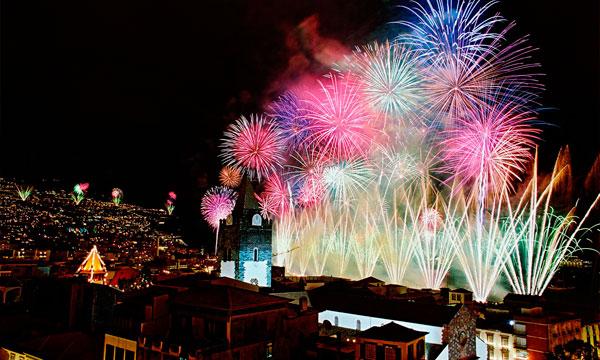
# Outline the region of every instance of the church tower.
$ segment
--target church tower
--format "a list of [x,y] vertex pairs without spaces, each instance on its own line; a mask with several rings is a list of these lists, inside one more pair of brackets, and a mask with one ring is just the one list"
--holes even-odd
[[254,195],[255,189],[251,181],[244,179],[240,185],[237,203],[231,215],[220,223],[218,245],[218,255],[220,260],[221,276],[228,277],[265,287],[271,286],[272,246],[272,222],[262,217],[260,213],[260,207]]

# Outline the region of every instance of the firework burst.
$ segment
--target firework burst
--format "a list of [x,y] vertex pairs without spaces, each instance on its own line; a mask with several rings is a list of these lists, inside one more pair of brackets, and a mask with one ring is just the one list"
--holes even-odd
[[201,212],[205,220],[216,232],[215,255],[217,251],[219,226],[221,220],[225,220],[233,211],[237,198],[237,193],[229,188],[220,186],[216,186],[209,189],[202,198],[201,205]]
[[17,184],[15,184],[17,194],[22,201],[25,201],[31,195],[33,191],[33,187],[32,186],[28,186],[22,187]]
[[512,180],[518,179],[525,166],[532,158],[532,149],[535,145],[540,130],[532,126],[535,114],[521,108],[518,104],[507,102],[468,111],[464,116],[459,119],[454,127],[444,132],[445,139],[441,142],[443,163],[441,170],[451,174],[450,180],[458,180],[461,186],[475,182],[482,192],[492,191],[497,194],[510,186]]
[[238,187],[241,183],[242,177],[241,171],[237,168],[232,166],[226,166],[221,169],[219,176],[220,184],[227,187],[234,188]]
[[171,192],[168,193],[168,195],[167,199],[165,203],[165,207],[167,211],[168,215],[172,215],[175,208],[175,202],[177,198],[176,193],[171,191]]
[[347,57],[343,67],[356,74],[361,78],[364,84],[361,88],[365,101],[377,111],[383,113],[386,118],[413,120],[423,100],[421,75],[418,60],[409,49],[396,43],[385,42],[383,45],[376,42],[366,46],[357,48],[351,57]]
[[121,204],[123,196],[123,192],[121,189],[117,188],[113,188],[111,192],[112,202],[117,206]]
[[320,152],[336,159],[346,159],[357,155],[366,156],[372,143],[375,132],[371,124],[373,118],[367,108],[361,93],[361,83],[351,76],[341,77],[335,74],[330,74],[326,80],[318,81],[320,88],[316,91],[308,92],[305,102],[306,117],[311,122],[307,128],[310,133],[307,139],[309,144],[318,148]]
[[89,183],[79,183],[74,186],[73,191],[71,194],[71,197],[75,204],[78,205],[84,200],[85,196],[86,193],[89,187]]
[[279,97],[279,99],[270,105],[268,111],[268,116],[272,119],[279,130],[287,148],[291,150],[297,149],[304,144],[310,132],[308,129],[309,121],[306,116],[306,112],[302,106],[300,100],[296,94],[290,91]]
[[256,178],[260,181],[261,179],[266,178],[280,168],[283,161],[282,153],[284,144],[278,129],[262,115],[259,116],[251,115],[249,120],[243,116],[230,126],[224,134],[221,156],[226,165],[242,168],[247,173],[250,178]]

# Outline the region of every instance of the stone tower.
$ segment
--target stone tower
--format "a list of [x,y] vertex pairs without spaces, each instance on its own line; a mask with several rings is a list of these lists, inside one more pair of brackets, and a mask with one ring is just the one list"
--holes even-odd
[[260,286],[271,287],[272,245],[272,222],[262,217],[258,203],[254,195],[254,185],[245,178],[240,185],[236,205],[231,215],[220,223],[218,246],[218,254],[220,261],[221,276],[233,278]]

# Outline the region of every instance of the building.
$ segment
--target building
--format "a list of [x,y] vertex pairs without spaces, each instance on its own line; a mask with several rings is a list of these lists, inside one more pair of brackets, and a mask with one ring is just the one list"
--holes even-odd
[[515,347],[516,338],[513,332],[514,321],[513,316],[509,309],[502,305],[488,305],[481,313],[477,321],[477,333],[479,338],[484,341],[488,348],[488,360],[501,360],[516,359],[527,354]]
[[272,222],[261,216],[259,205],[254,195],[254,186],[249,180],[245,179],[240,186],[238,201],[231,215],[221,222],[219,230],[218,247],[218,255],[221,260],[220,265],[221,276],[228,277],[265,287],[271,286],[272,248]]
[[425,337],[427,333],[413,330],[393,322],[380,326],[376,326],[362,332],[357,336],[356,341],[355,360],[420,360],[425,358]]
[[[365,287],[353,287],[352,283],[343,281],[329,283],[323,286],[308,291],[311,303],[319,312],[319,322],[326,327],[330,326],[361,331],[380,326],[393,322],[415,331],[425,333],[425,354],[428,359],[460,359],[455,354],[467,353],[480,358],[487,358],[487,347],[481,340],[476,337],[476,328],[475,317],[465,305],[447,305],[438,303],[431,297],[413,298],[409,297],[405,299],[386,296]],[[385,287],[377,286],[377,290]]]
[[113,335],[105,334],[104,346],[104,350],[102,360],[135,360],[137,351],[137,342],[128,339]]
[[124,299],[115,309],[113,326],[108,333],[137,343],[137,359],[233,359],[237,358],[248,359],[306,359],[304,351],[317,335],[317,313],[307,308],[307,298],[300,299],[299,305],[292,305],[288,299],[260,293],[258,286],[227,278],[210,279],[203,275],[191,275],[169,280]]
[[588,344],[589,344],[596,349],[597,355],[600,359],[600,322],[596,322],[584,325],[581,330],[582,332],[581,336],[583,341]]
[[541,307],[535,307],[531,308],[522,308],[520,313],[515,315],[514,333],[516,337],[515,345],[518,350],[527,350],[518,353],[517,359],[544,360],[548,358],[548,354],[554,351],[558,345],[563,346],[573,340],[580,340],[582,333],[581,319],[571,314],[558,313],[554,314],[545,313]]
[[104,262],[101,258],[96,247],[95,244],[75,273],[87,277],[89,282],[94,283],[101,284],[105,284],[106,280],[107,270]]
[[449,304],[467,304],[472,302],[472,292],[468,290],[461,288],[457,288],[459,289],[449,290],[448,293],[448,300]]

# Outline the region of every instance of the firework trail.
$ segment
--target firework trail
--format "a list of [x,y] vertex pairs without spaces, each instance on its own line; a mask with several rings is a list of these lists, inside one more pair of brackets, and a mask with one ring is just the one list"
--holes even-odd
[[277,128],[262,115],[251,115],[249,120],[243,116],[234,123],[230,125],[224,134],[221,156],[226,165],[242,168],[250,178],[260,180],[266,178],[280,168],[283,161],[282,153],[284,145],[283,140]]
[[123,196],[123,192],[121,189],[117,188],[113,188],[111,192],[112,202],[117,206],[121,204]]
[[31,195],[33,191],[33,187],[32,186],[28,186],[22,187],[17,184],[15,184],[17,194],[22,201],[25,201]]
[[[579,222],[575,215],[576,207],[571,208],[564,216],[557,215],[555,210],[550,207],[551,199],[556,186],[569,168],[569,164],[563,164],[559,167],[555,167],[548,185],[540,189],[537,174],[537,161],[533,164],[532,177],[527,187],[507,221],[518,244],[515,249],[505,267],[504,272],[514,292],[518,294],[541,296],[548,285],[564,259],[580,249],[580,241],[592,230],[581,227],[600,199],[599,194]],[[557,160],[557,165],[560,164],[561,156]]]
[[215,244],[215,256],[217,252],[219,227],[221,220],[225,220],[233,211],[237,198],[237,193],[229,188],[220,186],[214,186],[207,191],[203,197],[201,203],[201,212],[205,220],[215,231],[216,235]]

